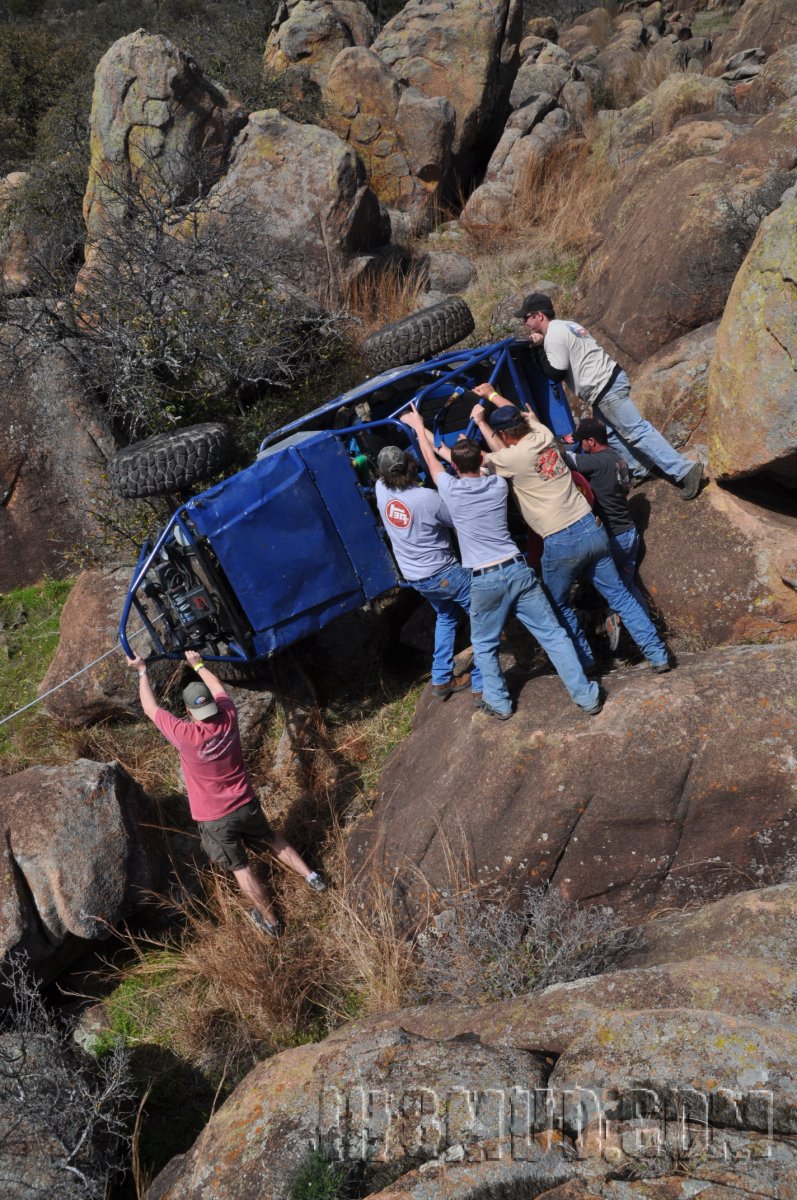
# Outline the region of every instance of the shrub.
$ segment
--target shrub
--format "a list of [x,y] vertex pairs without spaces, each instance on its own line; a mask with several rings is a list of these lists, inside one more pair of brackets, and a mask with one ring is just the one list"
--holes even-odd
[[454,895],[418,940],[419,1001],[452,999],[473,1004],[507,998],[603,972],[615,965],[638,941],[638,932],[620,924],[609,907],[580,908],[565,899],[554,887],[525,888],[519,908],[510,907],[512,897],[502,888],[485,897],[470,889]]
[[123,1170],[129,1140],[126,1132],[131,1112],[131,1094],[127,1056],[117,1044],[97,1063],[87,1059],[72,1043],[70,1027],[47,1010],[23,959],[18,959],[0,972],[0,983],[10,991],[10,1003],[0,1016],[0,1178],[16,1194],[47,1197],[58,1196],[60,1200],[104,1200],[110,1181]]

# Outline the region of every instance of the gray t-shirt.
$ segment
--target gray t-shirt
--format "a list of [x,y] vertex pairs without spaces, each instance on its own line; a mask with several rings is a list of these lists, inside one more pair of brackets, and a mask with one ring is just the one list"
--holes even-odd
[[609,380],[617,364],[598,344],[592,336],[576,322],[556,319],[549,322],[544,339],[544,349],[550,365],[558,370],[567,370],[566,382],[581,399],[590,404]]
[[396,560],[404,578],[409,582],[427,578],[450,567],[455,561],[448,530],[453,527],[453,522],[445,503],[436,491],[418,486],[400,490],[389,488],[379,479],[375,488],[377,504],[382,520],[391,542]]
[[463,567],[474,568],[502,561],[518,554],[518,548],[509,533],[507,523],[507,508],[508,486],[504,479],[496,475],[456,478],[446,474],[438,477],[437,486],[449,509],[458,537]]

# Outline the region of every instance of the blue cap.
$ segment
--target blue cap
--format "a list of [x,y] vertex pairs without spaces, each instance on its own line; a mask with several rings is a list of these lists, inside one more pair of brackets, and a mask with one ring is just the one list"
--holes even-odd
[[492,429],[498,431],[511,425],[523,417],[520,409],[514,405],[510,406],[503,405],[495,409],[489,419],[489,423]]

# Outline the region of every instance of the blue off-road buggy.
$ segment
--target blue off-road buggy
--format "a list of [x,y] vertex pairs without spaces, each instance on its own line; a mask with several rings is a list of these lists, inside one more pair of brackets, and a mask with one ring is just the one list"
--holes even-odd
[[[133,610],[147,629],[157,657],[180,658],[186,648],[201,647],[207,660],[244,663],[267,657],[397,586],[401,580],[373,501],[376,456],[383,445],[396,444],[420,456],[414,436],[398,417],[414,401],[437,440],[451,445],[461,433],[475,433],[468,422],[474,398],[465,391],[485,381],[521,406],[529,406],[558,436],[572,432],[574,423],[562,389],[539,372],[528,343],[509,338],[475,349],[450,350],[411,365],[394,366],[266,437],[253,464],[180,504],[156,539],[143,545],[123,610],[120,629],[121,646],[130,654],[127,629]],[[152,438],[122,450],[110,465],[110,480],[120,495],[133,497],[181,492],[219,473],[235,454],[225,425],[205,424]],[[473,326],[468,307],[459,299],[445,302],[442,327],[431,309],[379,331],[376,357],[383,365],[433,353],[469,334]]]

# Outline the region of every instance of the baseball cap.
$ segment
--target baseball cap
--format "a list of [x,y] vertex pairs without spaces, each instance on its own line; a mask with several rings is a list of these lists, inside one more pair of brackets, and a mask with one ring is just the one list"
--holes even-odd
[[218,713],[218,708],[209,689],[202,683],[198,681],[192,681],[183,691],[183,697],[186,707],[193,715],[202,720]]
[[574,441],[580,442],[586,439],[594,438],[601,443],[605,443],[607,436],[607,429],[605,424],[601,421],[595,418],[586,418],[581,420],[573,433],[573,437]]
[[550,318],[554,318],[554,308],[551,300],[549,296],[543,293],[531,293],[526,296],[519,310],[512,314],[515,318],[523,320],[531,313],[539,311]]
[[379,470],[384,476],[394,472],[403,471],[406,467],[406,455],[403,450],[395,446],[385,446],[379,453],[377,459],[377,465]]
[[492,429],[498,431],[514,424],[520,419],[522,419],[522,413],[520,409],[513,405],[511,406],[503,405],[495,409],[489,419],[489,423]]

